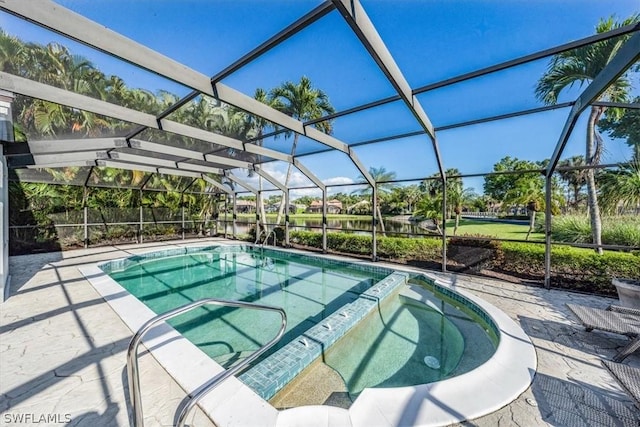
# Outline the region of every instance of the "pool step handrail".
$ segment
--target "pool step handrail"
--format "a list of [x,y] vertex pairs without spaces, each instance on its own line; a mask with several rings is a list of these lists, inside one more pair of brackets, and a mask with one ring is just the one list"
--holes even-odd
[[138,361],[138,355],[137,351],[143,337],[148,331],[159,323],[204,305],[214,305],[272,311],[278,312],[282,319],[280,328],[276,336],[242,361],[223,371],[201,386],[191,394],[189,399],[181,410],[176,423],[177,427],[183,427],[187,417],[199,400],[229,377],[241,371],[279,341],[282,337],[286,329],[287,319],[285,311],[281,308],[277,307],[253,303],[210,298],[206,298],[182,306],[154,317],[141,326],[132,338],[129,344],[127,354],[127,369],[129,392],[132,407],[134,427],[144,427],[144,421],[142,408]]
[[268,244],[268,240],[271,235],[273,235],[273,246],[277,246],[277,237],[276,233],[275,228],[274,228],[266,234],[266,235],[262,242],[262,246]]

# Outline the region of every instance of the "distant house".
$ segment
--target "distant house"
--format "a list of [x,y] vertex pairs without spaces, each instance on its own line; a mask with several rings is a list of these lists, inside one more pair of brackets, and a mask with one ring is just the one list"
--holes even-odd
[[[280,203],[277,203],[273,204],[265,205],[265,212],[270,213],[274,213],[279,212],[280,207]],[[297,205],[295,204],[290,203],[289,206],[289,213],[296,213],[296,211]]]
[[239,213],[247,213],[256,212],[256,203],[255,201],[247,200],[236,200],[236,211]]
[[[336,199],[327,201],[327,214],[337,214],[341,213],[342,209],[342,202]],[[316,200],[311,202],[311,203],[307,209],[307,212],[312,213],[322,213],[323,204],[321,200]]]
[[274,213],[279,211],[279,203],[275,203],[277,204],[265,204],[265,206],[264,208],[266,213]]
[[307,208],[307,212],[312,213],[321,213],[322,211],[322,202],[320,201],[315,200],[311,202],[311,203]]

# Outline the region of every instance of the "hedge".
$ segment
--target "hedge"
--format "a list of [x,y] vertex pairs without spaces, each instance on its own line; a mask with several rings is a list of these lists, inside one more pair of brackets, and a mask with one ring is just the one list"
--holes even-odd
[[[611,282],[612,277],[623,277],[640,279],[640,252],[628,252],[606,251],[603,255],[598,255],[594,250],[555,245],[551,247],[552,275],[554,286],[612,295],[616,292]],[[461,239],[451,238],[449,244],[452,250],[458,250],[467,247],[484,247],[493,250],[493,256],[490,268],[518,277],[533,278],[540,281],[544,276],[545,246],[541,244],[491,241],[482,239]],[[397,260],[407,259],[425,261],[440,261],[442,244],[440,239],[389,237],[379,236],[378,241],[378,255],[382,258]],[[327,248],[332,251],[362,255],[371,255],[372,236],[345,233],[327,233]],[[290,236],[292,243],[318,248],[322,248],[322,233],[307,231],[293,231]]]
[[[611,293],[614,289],[610,279],[614,277],[640,278],[640,257],[635,253],[611,251],[606,251],[601,255],[590,249],[577,248],[568,246],[556,246],[551,247],[551,255],[552,275],[560,285],[577,285],[576,288],[591,291]],[[506,242],[502,242],[498,247],[496,257],[496,263],[502,270],[517,272],[521,274],[544,275],[545,246],[537,244]]]
[[[425,260],[440,259],[442,244],[439,239],[425,239],[379,236],[377,240],[377,254],[381,257],[393,259],[399,259],[408,258]],[[347,233],[327,233],[327,248],[332,251],[362,255],[370,255],[372,251],[372,236]],[[316,248],[322,248],[322,233],[307,231],[291,231],[290,236],[290,242]]]

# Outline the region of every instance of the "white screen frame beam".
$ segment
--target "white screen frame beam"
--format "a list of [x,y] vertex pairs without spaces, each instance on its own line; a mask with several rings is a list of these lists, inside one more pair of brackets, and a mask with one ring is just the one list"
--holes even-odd
[[[0,5],[1,9],[82,43],[86,45],[119,58],[134,65],[168,78],[176,82],[240,108],[252,114],[262,117],[278,125],[305,136],[349,155],[348,145],[311,127],[305,127],[304,123],[281,112],[220,82],[212,83],[209,77],[171,59],[153,50],[55,3],[48,0],[32,0],[28,2],[20,0],[4,0]],[[141,125],[152,128],[158,128],[157,124],[150,124],[146,119],[144,123],[134,122]],[[164,119],[155,118],[165,130],[170,131]],[[367,170],[360,171],[369,180]]]
[[433,125],[417,98],[413,94],[411,88],[361,4],[359,0],[331,0],[337,9],[382,71],[420,125],[430,138],[442,179],[445,179],[444,171]]

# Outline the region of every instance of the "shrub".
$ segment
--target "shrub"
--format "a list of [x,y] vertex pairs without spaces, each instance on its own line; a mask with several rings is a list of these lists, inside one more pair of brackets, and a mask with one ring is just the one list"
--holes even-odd
[[292,231],[290,234],[290,242],[298,244],[305,246],[317,248],[322,248],[322,234],[310,231]]
[[248,229],[246,236],[249,236],[245,238],[241,237],[238,237],[242,240],[249,240],[255,242],[256,240],[256,228],[257,227],[253,226]]
[[399,259],[410,258],[418,260],[431,260],[440,258],[442,250],[442,242],[440,239],[424,238],[385,237],[384,237],[379,237],[377,251],[379,256],[394,259]]
[[[340,252],[350,253],[362,255],[371,254],[372,242],[371,236],[348,233],[327,233],[327,247],[332,250]],[[320,239],[320,246],[321,244],[321,237]]]
[[627,246],[633,246],[637,247],[640,246],[640,221],[635,222],[631,221],[619,221],[604,229],[602,235],[603,242],[607,244],[613,244]]
[[[275,228],[274,226],[272,233],[276,234],[275,235],[277,245],[279,242],[281,245],[284,240],[285,236],[285,232],[284,228],[280,226],[276,226]],[[271,236],[269,240],[273,239],[272,238]]]
[[590,224],[587,217],[571,216],[561,216],[552,218],[551,235],[553,240],[562,242],[579,243],[591,243],[592,239]]
[[116,240],[126,238],[134,238],[136,235],[136,231],[133,227],[122,226],[116,225],[118,226],[109,226],[106,233],[106,239]]
[[[493,236],[489,236],[478,234],[463,234],[457,237],[452,237],[448,239],[448,247],[451,248],[456,246],[463,247],[475,247],[490,248],[494,249],[498,247],[498,242],[491,240]],[[461,238],[459,237],[469,237],[467,238]]]
[[[616,290],[611,283],[612,277],[626,277],[640,279],[640,263],[637,256],[631,253],[612,251],[605,251],[603,255],[599,255],[591,249],[575,248],[567,246],[553,246],[551,250],[552,274],[558,285],[565,287],[576,287],[582,290],[613,294]],[[539,275],[544,274],[544,268],[545,246],[538,244],[503,242],[498,248],[497,261],[502,268],[522,274]]]
[[[378,237],[377,254],[381,257],[393,259],[411,258],[416,259],[434,259],[440,256],[442,245],[440,240],[436,239],[423,239],[396,237]],[[339,252],[361,255],[370,255],[372,252],[372,237],[367,235],[362,235],[350,233],[327,233],[327,245],[328,249]],[[322,248],[322,233],[306,231],[293,231],[290,235],[291,242],[302,245],[317,248]]]
[[[603,217],[603,223],[602,240],[604,244],[628,246],[640,246],[640,217],[622,216],[616,217]],[[552,239],[559,242],[580,243],[592,243],[591,226],[588,218],[583,216],[559,216],[553,218],[551,230]],[[539,227],[544,227],[544,223],[539,223]]]

